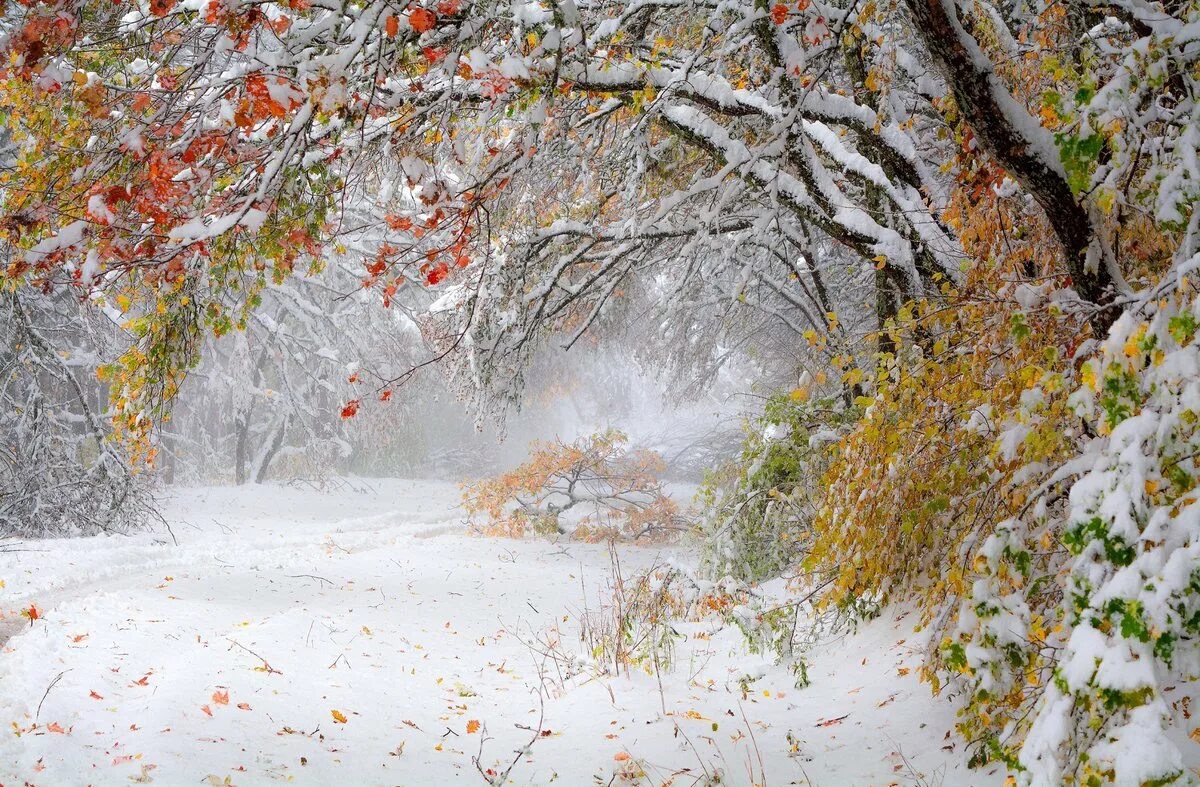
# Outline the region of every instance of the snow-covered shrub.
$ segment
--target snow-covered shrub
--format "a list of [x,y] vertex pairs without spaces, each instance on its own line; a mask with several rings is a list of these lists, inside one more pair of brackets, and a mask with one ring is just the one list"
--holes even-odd
[[807,386],[769,398],[762,414],[749,422],[739,458],[708,475],[699,496],[706,512],[702,525],[707,564],[716,576],[730,574],[742,580],[755,581],[776,577],[797,563],[811,539],[811,522],[819,495],[819,481],[829,460],[829,446],[836,441],[838,423],[851,420],[834,399],[809,400]]
[[663,461],[655,452],[628,448],[626,435],[611,428],[573,441],[533,442],[528,461],[507,472],[468,485],[463,493],[464,506],[484,534],[519,537],[530,531],[544,535],[571,532],[577,537],[592,540],[614,537],[673,537],[689,527],[662,484]]
[[1183,758],[1168,732],[1177,721],[1167,691],[1179,682],[1200,678],[1200,506],[1197,493],[1200,476],[1200,346],[1196,342],[1200,304],[1190,297],[1178,309],[1168,302],[1146,321],[1127,313],[1116,322],[1101,349],[1082,371],[1083,384],[1072,400],[1078,412],[1101,437],[1083,457],[1091,468],[1072,485],[1064,541],[1071,554],[1055,624],[1065,627],[1057,664],[1020,753],[1019,764],[1035,783],[1112,780],[1130,784],[1164,783],[1184,777]]
[[[1067,551],[1060,545],[1062,497],[1077,465],[1071,461],[1087,438],[1067,400],[1077,384],[1075,364],[1069,354],[1086,328],[1057,301],[1050,286],[1003,280],[996,271],[970,279],[961,289],[945,286],[941,296],[958,304],[953,311],[932,300],[904,306],[886,331],[896,352],[882,354],[872,393],[858,398],[862,415],[832,449],[834,458],[823,479],[805,569],[825,584],[817,606],[857,617],[883,603],[901,602],[917,606],[931,642],[923,674],[937,690],[953,679],[966,701],[958,724],[977,764],[998,758],[1011,761],[1024,732],[1021,726],[1041,692],[1055,652],[1043,639],[1044,618],[1063,596],[1056,573]],[[1011,526],[1022,517],[1039,525],[1028,533]]]
[[95,367],[110,350],[109,341],[117,329],[106,317],[82,310],[69,294],[40,294],[27,291],[0,292],[0,536],[39,537],[125,531],[144,523],[149,512],[146,479],[132,473],[127,457],[112,440],[104,411],[107,395],[96,382]]
[[[1183,738],[1170,690],[1200,677],[1200,520],[1196,490],[1200,467],[1200,350],[1196,345],[1198,303],[1163,299],[1145,320],[1125,313],[1075,376],[1067,367],[1056,375],[1034,374],[994,435],[985,466],[1004,494],[991,505],[997,524],[977,526],[957,548],[945,580],[924,585],[947,599],[924,606],[942,639],[926,670],[935,687],[948,680],[966,693],[959,731],[977,745],[974,762],[1002,759],[1023,782],[1035,784],[1095,783],[1162,784],[1187,778],[1177,741]],[[968,510],[958,506],[942,528],[952,528]],[[1051,455],[1039,453],[1052,437],[1058,446]]]

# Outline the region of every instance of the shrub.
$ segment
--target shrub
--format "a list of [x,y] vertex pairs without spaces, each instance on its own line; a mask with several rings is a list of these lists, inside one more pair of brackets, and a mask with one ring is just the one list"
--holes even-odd
[[607,430],[567,443],[561,441],[532,443],[529,460],[515,469],[468,486],[464,492],[464,506],[478,528],[487,534],[519,537],[530,531],[546,535],[568,533],[568,511],[575,536],[594,540],[610,536],[638,538],[671,536],[687,528],[675,502],[666,494],[659,476],[664,466],[660,457],[652,451],[628,449],[626,435],[616,430]]

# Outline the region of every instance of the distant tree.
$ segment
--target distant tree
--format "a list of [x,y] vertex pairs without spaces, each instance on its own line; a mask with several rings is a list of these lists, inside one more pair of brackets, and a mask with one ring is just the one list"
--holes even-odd
[[582,537],[598,537],[606,534],[634,538],[669,536],[685,529],[685,522],[658,477],[663,468],[661,457],[649,451],[628,449],[625,434],[609,429],[571,442],[535,442],[530,448],[530,459],[515,469],[467,486],[463,499],[466,510],[487,533],[521,536],[527,531],[545,534],[564,534],[573,531]]

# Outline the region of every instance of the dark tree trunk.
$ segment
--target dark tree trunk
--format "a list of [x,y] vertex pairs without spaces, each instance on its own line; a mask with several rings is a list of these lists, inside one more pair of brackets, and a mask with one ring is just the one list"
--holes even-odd
[[[1120,312],[1113,302],[1116,294],[1113,279],[1100,254],[1103,248],[1084,206],[1077,201],[1058,164],[1058,154],[1044,129],[1022,128],[1016,113],[1032,118],[1005,89],[989,64],[985,62],[977,42],[964,30],[957,16],[953,0],[907,0],[916,28],[950,86],[960,113],[986,152],[1041,205],[1064,252],[1066,268],[1079,295],[1099,307],[1090,319],[1096,333],[1104,333]],[[1088,264],[1088,250],[1094,244],[1094,270]]]

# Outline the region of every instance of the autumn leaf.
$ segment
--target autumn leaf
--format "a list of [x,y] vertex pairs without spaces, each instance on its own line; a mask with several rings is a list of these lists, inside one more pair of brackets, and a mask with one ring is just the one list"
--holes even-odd
[[54,733],[65,734],[65,731],[62,727],[58,722],[53,722],[47,725],[47,730]]
[[787,20],[788,14],[788,8],[782,4],[775,4],[771,10],[771,15],[773,20],[776,25],[782,25]]
[[348,402],[341,411],[341,417],[344,419],[348,419],[353,417],[357,414],[360,402],[361,401],[356,399]]
[[227,690],[225,691],[217,691],[212,694],[212,701],[217,704],[225,705],[229,705],[229,694]]
[[468,721],[466,727],[466,732],[469,734],[473,734],[479,730],[481,725],[479,721],[473,719]]
[[395,15],[389,15],[386,20],[385,25],[385,32],[388,38],[392,38],[396,37],[399,31],[399,18]]
[[103,700],[103,696],[98,693],[94,690],[89,691],[89,696],[93,699],[98,701]]
[[347,723],[348,719],[343,713],[335,709],[331,711],[331,715],[336,723]]
[[211,709],[207,704],[201,706],[201,711],[210,717],[214,716]]
[[251,707],[248,703],[242,702],[237,704],[237,708],[244,711],[250,711]]
[[409,23],[412,29],[418,34],[423,33],[433,28],[436,22],[436,15],[432,12],[426,9],[419,8],[409,12]]
[[31,604],[29,608],[22,611],[22,615],[30,620],[31,624],[40,618],[40,614],[36,606]]
[[625,752],[618,752],[613,758],[615,761],[622,762],[628,761],[630,759],[630,755]]

